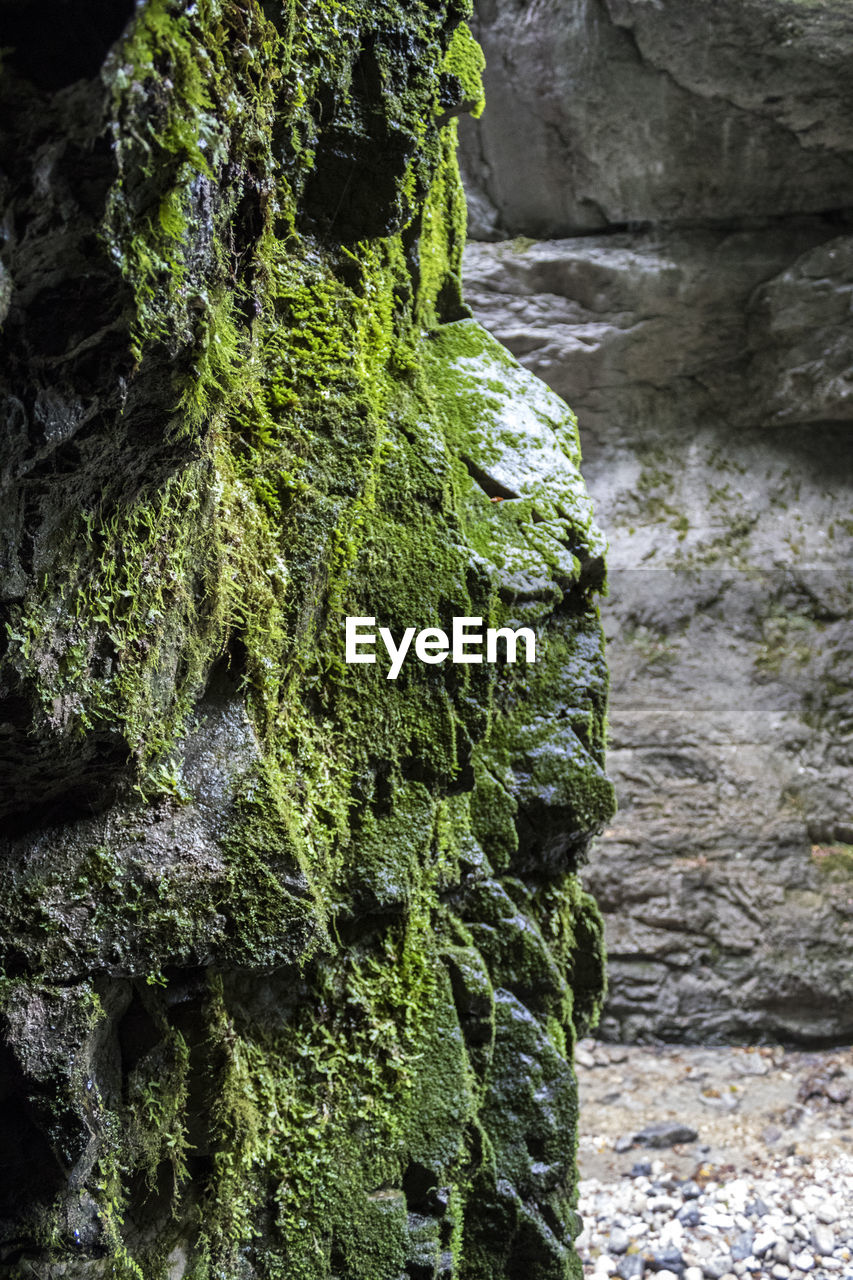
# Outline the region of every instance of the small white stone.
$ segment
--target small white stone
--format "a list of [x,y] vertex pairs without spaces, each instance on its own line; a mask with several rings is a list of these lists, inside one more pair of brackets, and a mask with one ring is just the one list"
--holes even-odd
[[781,1263],[776,1263],[773,1267],[771,1273],[773,1280],[787,1280],[790,1274],[789,1268],[785,1265]]
[[835,1232],[831,1226],[827,1226],[825,1222],[818,1222],[817,1226],[812,1232],[812,1242],[818,1253],[825,1257],[827,1253],[831,1253],[835,1247]]
[[791,1199],[790,1204],[790,1212],[792,1216],[798,1219],[804,1217],[808,1211],[805,1202],[801,1199],[796,1197]]
[[778,1237],[774,1231],[770,1230],[761,1230],[756,1234],[753,1244],[753,1253],[756,1257],[760,1257],[765,1253],[772,1249],[779,1242]]
[[829,1225],[834,1224],[838,1219],[838,1212],[832,1201],[825,1201],[818,1206],[815,1211],[817,1217],[821,1223]]
[[704,1280],[702,1269],[697,1266],[690,1266],[685,1269],[683,1280]]
[[814,1268],[815,1262],[813,1255],[809,1251],[805,1250],[793,1256],[792,1260],[794,1267],[802,1271],[809,1271]]
[[728,1214],[722,1213],[714,1209],[705,1209],[702,1213],[702,1221],[703,1225],[725,1231],[731,1229],[734,1225],[734,1220],[732,1216]]
[[620,1255],[626,1253],[630,1244],[630,1238],[627,1232],[621,1228],[615,1227],[610,1233],[607,1242],[607,1250],[610,1255]]
[[657,1280],[678,1280],[676,1274],[669,1270],[663,1269],[656,1273]]
[[604,1275],[611,1276],[616,1270],[617,1264],[613,1258],[606,1254],[602,1254],[596,1259],[594,1270],[596,1275]]

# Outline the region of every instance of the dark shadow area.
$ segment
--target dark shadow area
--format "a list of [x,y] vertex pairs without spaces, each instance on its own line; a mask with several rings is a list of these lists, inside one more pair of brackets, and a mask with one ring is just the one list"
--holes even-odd
[[89,79],[97,75],[110,48],[119,37],[134,11],[132,0],[7,0],[0,7],[0,46],[11,51],[7,56],[11,66],[39,88],[50,92],[60,89],[81,79]]

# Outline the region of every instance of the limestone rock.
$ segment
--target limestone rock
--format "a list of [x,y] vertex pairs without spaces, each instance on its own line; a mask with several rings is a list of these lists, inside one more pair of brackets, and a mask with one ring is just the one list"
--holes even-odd
[[621,813],[600,842],[586,880],[606,911],[611,982],[606,1031],[628,1038],[650,1034],[697,1039],[768,1034],[808,1041],[850,1034],[853,1003],[849,963],[853,926],[847,829],[852,782],[849,620],[853,606],[849,511],[853,469],[849,445],[851,327],[848,259],[853,241],[832,220],[802,217],[763,231],[702,230],[615,234],[536,243],[472,244],[466,254],[468,294],[479,317],[533,370],[576,405],[582,427],[584,470],[610,538],[610,593],[604,613],[614,685],[611,765]]
[[717,0],[570,0],[523,7],[514,0],[480,0],[475,31],[486,53],[486,113],[463,129],[464,162],[473,207],[472,230],[477,237],[500,238],[500,233],[544,237],[636,223],[696,224],[840,209],[853,203],[853,99],[847,67],[853,20],[846,0]]

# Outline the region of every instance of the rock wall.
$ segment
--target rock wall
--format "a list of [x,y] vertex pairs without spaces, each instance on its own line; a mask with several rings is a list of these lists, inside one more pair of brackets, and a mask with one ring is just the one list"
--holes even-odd
[[475,28],[486,55],[487,113],[463,129],[463,162],[478,238],[467,253],[467,290],[478,318],[578,411],[587,481],[610,539],[610,593],[604,613],[614,685],[609,762],[620,805],[584,879],[605,912],[611,991],[602,1028],[610,1036],[691,1040],[776,1037],[815,1044],[853,1035],[853,743],[851,522],[853,382],[853,117],[847,61],[853,42],[853,16],[844,2],[781,0],[582,0],[533,6],[480,0]]
[[[574,1036],[596,1016],[602,992],[601,920],[575,875],[592,833],[612,816],[612,789],[602,770],[607,680],[595,597],[604,579],[603,548],[579,474],[576,424],[564,405],[471,319],[459,296],[464,207],[455,159],[456,115],[480,108],[479,56],[458,1],[308,6],[236,0],[0,4],[1,10],[3,413],[0,920],[0,1277],[187,1280],[499,1280],[531,1271],[544,1280],[581,1275],[576,1253]],[[406,664],[394,682],[382,666],[346,662],[344,617],[373,616],[395,634],[467,616],[535,633],[537,664]]]

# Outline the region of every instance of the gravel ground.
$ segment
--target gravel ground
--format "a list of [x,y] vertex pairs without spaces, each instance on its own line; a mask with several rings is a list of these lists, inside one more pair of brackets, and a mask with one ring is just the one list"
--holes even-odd
[[579,1044],[576,1059],[581,1102],[580,1209],[585,1225],[579,1244],[585,1275],[633,1280],[656,1275],[658,1280],[853,1280],[853,1049],[810,1053],[771,1048],[701,1048],[606,1045],[587,1040]]

